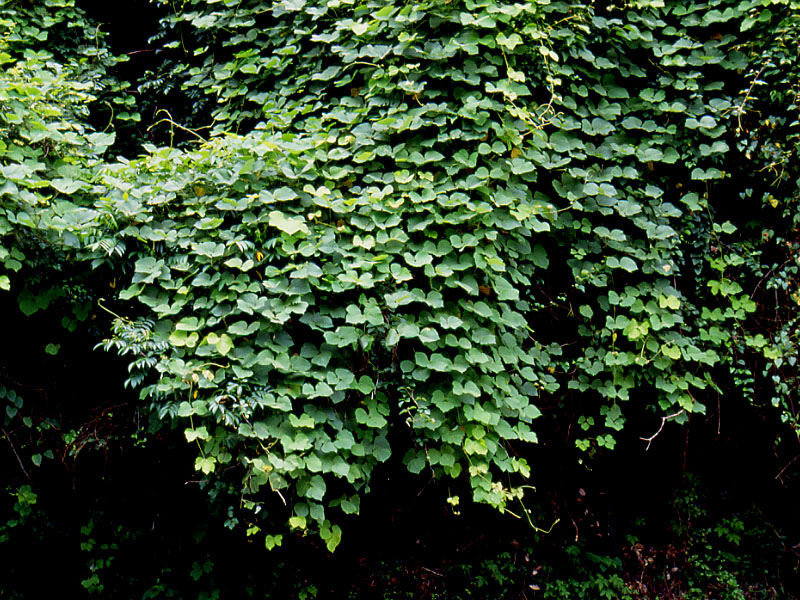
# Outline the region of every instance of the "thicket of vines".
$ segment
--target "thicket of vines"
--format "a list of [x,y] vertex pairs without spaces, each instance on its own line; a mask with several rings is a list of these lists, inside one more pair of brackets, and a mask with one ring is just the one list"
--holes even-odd
[[[180,430],[195,450],[197,475],[247,533],[273,549],[291,532],[315,532],[333,552],[367,496],[375,469],[402,469],[440,485],[453,512],[470,500],[491,505],[541,533],[563,514],[542,511],[535,447],[568,447],[571,461],[610,460],[623,437],[650,447],[671,429],[725,415],[726,405],[743,401],[773,427],[775,452],[788,460],[797,449],[798,165],[798,4],[789,0],[579,2],[466,0],[419,2],[322,0],[162,2],[149,71],[136,74],[108,49],[103,32],[70,0],[0,3],[0,177],[0,286],[26,316],[62,310],[64,331],[90,331],[98,345],[122,355],[130,366],[126,385],[138,392],[142,431]],[[27,433],[45,423],[9,374],[0,388],[6,403],[3,432],[25,476],[54,454]],[[59,354],[58,335],[49,331],[40,344],[50,356]],[[99,332],[91,319],[111,313],[113,324]]]

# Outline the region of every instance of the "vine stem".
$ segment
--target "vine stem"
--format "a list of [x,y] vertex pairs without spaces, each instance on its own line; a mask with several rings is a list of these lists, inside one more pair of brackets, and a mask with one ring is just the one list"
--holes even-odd
[[5,429],[0,429],[7,440],[17,460],[20,467],[28,481],[31,482],[31,478],[28,472],[25,468],[23,462],[16,449],[10,437]]
[[130,320],[117,314],[102,304],[106,300],[103,298],[98,298],[97,305],[103,310],[111,315],[117,319],[121,321],[130,322]]

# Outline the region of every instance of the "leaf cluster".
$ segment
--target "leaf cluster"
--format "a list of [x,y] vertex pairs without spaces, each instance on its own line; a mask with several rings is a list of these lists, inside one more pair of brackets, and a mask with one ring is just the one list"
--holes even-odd
[[[684,422],[709,410],[726,390],[749,394],[769,376],[785,421],[796,422],[784,361],[796,360],[793,307],[778,326],[764,322],[755,297],[760,286],[793,288],[795,242],[764,245],[764,239],[794,240],[793,154],[776,158],[777,137],[747,132],[756,120],[752,90],[762,73],[774,79],[795,68],[791,4],[713,0],[708,2],[646,1],[601,7],[576,2],[471,0],[398,3],[370,0],[204,1],[174,4],[157,39],[184,56],[164,63],[196,104],[197,118],[183,128],[197,136],[205,124],[215,132],[210,140],[174,148],[147,144],[136,159],[103,160],[114,134],[92,130],[85,107],[100,96],[98,71],[77,71],[30,50],[17,59],[11,37],[1,89],[15,108],[2,116],[7,240],[21,227],[121,274],[120,315],[107,345],[131,357],[132,378],[158,421],[177,424],[198,450],[195,468],[206,478],[234,481],[244,507],[297,530],[316,529],[332,551],[341,540],[340,520],[358,512],[375,468],[394,457],[413,473],[466,483],[473,499],[530,520],[524,492],[531,489],[530,445],[562,435],[587,456],[613,449],[632,415],[649,415],[656,426]],[[757,198],[786,198],[787,214],[773,221],[779,237],[744,218]],[[786,170],[772,188],[749,167],[746,192],[733,181],[753,154]],[[25,250],[8,244],[5,268],[21,267]],[[770,252],[781,267],[764,271],[757,257]],[[777,111],[796,97],[780,93],[769,100]],[[282,532],[271,531],[266,545],[280,545]]]

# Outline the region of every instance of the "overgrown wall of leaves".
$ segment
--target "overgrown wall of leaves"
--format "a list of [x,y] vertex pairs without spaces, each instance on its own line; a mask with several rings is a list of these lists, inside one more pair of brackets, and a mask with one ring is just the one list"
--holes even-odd
[[[344,515],[357,514],[375,467],[397,456],[410,472],[447,481],[463,496],[547,527],[529,508],[538,473],[529,448],[565,434],[585,459],[613,451],[630,415],[648,415],[652,428],[632,433],[647,439],[662,427],[679,427],[735,394],[782,418],[781,438],[796,440],[797,272],[797,2],[790,1],[504,2],[469,0],[393,3],[379,0],[172,2],[155,41],[168,56],[139,92],[105,75],[116,62],[97,37],[69,23],[80,18],[68,0],[48,0],[41,11],[4,1],[0,86],[0,198],[4,294],[16,294],[25,313],[46,309],[59,285],[30,286],[23,274],[42,267],[39,252],[113,276],[114,327],[104,345],[130,358],[131,377],[154,427],[177,424],[196,448],[200,476],[235,488],[269,546],[280,544],[286,529],[318,531],[331,551],[340,543]],[[153,97],[151,122],[172,132],[161,139],[137,138],[136,94]],[[157,93],[178,83],[195,110],[180,123]],[[45,43],[63,29],[70,54],[63,58]],[[140,156],[116,156],[116,145],[143,142]],[[9,389],[6,425],[23,408]]]

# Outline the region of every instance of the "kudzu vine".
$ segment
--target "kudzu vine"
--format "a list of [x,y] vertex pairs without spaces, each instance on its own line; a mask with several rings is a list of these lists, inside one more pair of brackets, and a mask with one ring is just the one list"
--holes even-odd
[[[208,2],[189,0],[172,6],[157,40],[173,51],[161,69],[178,74],[198,109],[184,129],[210,138],[168,147],[147,143],[140,158],[85,161],[82,170],[57,167],[43,224],[34,224],[120,280],[114,331],[104,345],[132,357],[130,383],[139,387],[157,422],[178,423],[197,450],[196,468],[206,479],[228,481],[264,532],[268,548],[280,543],[283,528],[318,531],[331,551],[340,543],[344,515],[357,514],[375,468],[396,456],[410,472],[468,484],[473,499],[532,521],[525,498],[536,484],[536,466],[525,457],[530,444],[546,443],[568,420],[575,449],[589,455],[613,449],[630,412],[652,414],[653,429],[634,433],[649,440],[661,421],[685,423],[725,393],[754,394],[751,379],[771,377],[775,387],[770,401],[796,429],[790,374],[780,371],[784,361],[796,361],[795,304],[780,302],[781,324],[764,325],[758,289],[794,292],[796,187],[790,186],[796,139],[778,157],[757,131],[762,107],[796,111],[797,95],[763,99],[755,89],[763,75],[779,81],[796,63],[781,58],[794,37],[795,3],[764,0],[687,2],[648,0],[594,6],[575,2],[466,0],[411,2],[312,0]],[[20,183],[33,173],[4,148],[4,168]],[[757,174],[767,153],[784,171],[773,184]],[[780,204],[785,214],[766,223],[747,214]],[[90,133],[86,139],[101,150],[114,142],[109,133]],[[753,258],[767,254],[783,266],[766,270]]]

